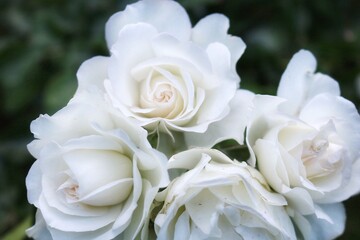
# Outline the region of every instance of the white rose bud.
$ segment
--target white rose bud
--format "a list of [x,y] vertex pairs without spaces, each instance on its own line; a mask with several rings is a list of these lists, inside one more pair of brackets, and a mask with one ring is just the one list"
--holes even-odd
[[172,239],[178,240],[183,239],[296,239],[293,226],[285,210],[286,200],[280,195],[272,192],[258,171],[250,167],[244,162],[231,161],[228,157],[216,150],[202,149],[192,149],[173,156],[169,162],[169,169],[182,169],[187,171],[172,181],[164,192],[160,193],[157,198],[158,201],[164,201],[164,205],[155,219],[155,230],[159,240]]
[[119,236],[123,239],[133,239],[138,236],[146,240],[148,213],[152,202],[160,187],[167,186],[166,160],[165,156],[153,149],[147,141],[147,133],[142,128],[131,123],[125,118],[119,115],[115,116],[95,91],[90,94],[82,92],[65,107],[52,116],[45,115],[40,117],[31,124],[31,129],[37,139],[27,146],[37,159],[26,178],[26,184],[28,191],[28,200],[38,208],[36,223],[32,228],[27,231],[28,235],[37,239],[64,239],[112,239]]

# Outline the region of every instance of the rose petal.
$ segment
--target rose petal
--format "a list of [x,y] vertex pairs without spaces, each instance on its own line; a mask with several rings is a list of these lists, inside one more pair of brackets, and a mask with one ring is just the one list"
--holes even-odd
[[36,213],[35,221],[35,225],[28,229],[26,231],[27,236],[36,239],[50,239],[52,238],[50,233],[45,222],[40,210],[37,210]]
[[185,205],[186,210],[190,216],[192,221],[201,229],[204,234],[209,234],[217,218],[215,214],[214,208],[215,210],[221,202],[215,197],[207,190],[204,190],[198,194],[188,202]]
[[281,156],[278,150],[273,142],[261,139],[258,139],[255,144],[253,148],[257,156],[258,160],[257,162],[259,167],[260,172],[262,173],[267,180],[270,186],[278,192],[283,192],[284,186],[290,186],[289,179],[285,167],[281,161]]
[[309,51],[301,50],[293,56],[281,78],[277,92],[277,96],[282,97],[289,101],[283,106],[282,106],[285,111],[292,115],[296,114],[299,110],[299,108],[303,102],[306,96],[307,92],[308,85],[311,81],[311,74],[313,74],[316,68],[316,59]]
[[190,236],[190,217],[187,211],[184,211],[177,220],[175,225],[174,240],[188,240]]
[[131,69],[136,66],[140,62],[145,61],[153,56],[153,52],[150,44],[150,40],[157,35],[157,30],[151,25],[143,23],[137,23],[139,24],[128,25],[123,28],[119,35],[119,40],[111,49],[112,54],[110,58],[108,74],[110,82],[105,84],[105,88],[109,93],[111,98],[119,99],[122,104],[129,106],[134,106],[138,104],[139,95],[138,94],[138,86],[136,81],[132,81],[130,73]]
[[320,239],[334,239],[342,234],[344,230],[345,224],[345,211],[344,206],[340,203],[335,204],[326,204],[317,206],[317,212],[321,211],[323,216],[319,218],[315,214],[307,216],[302,216],[299,214],[296,215],[294,219],[297,226],[300,230],[304,238],[313,240]]
[[103,227],[113,222],[117,215],[119,214],[120,206],[113,207],[108,213],[109,214],[93,217],[76,217],[72,215],[65,214],[61,212],[54,208],[48,206],[43,197],[40,197],[39,202],[38,208],[41,209],[44,218],[48,226],[59,230],[66,231],[75,231],[79,232],[88,231],[93,231]]
[[243,53],[246,47],[243,41],[238,37],[228,35],[227,32],[229,28],[229,21],[227,17],[221,14],[211,14],[200,20],[194,27],[192,34],[192,40],[195,42],[205,46],[206,48],[209,43],[215,42],[219,42],[224,44],[228,47],[231,54],[231,65],[234,66],[240,57]]
[[353,158],[359,154],[360,131],[353,131],[360,129],[360,117],[356,108],[353,103],[341,97],[337,96],[333,96],[329,94],[319,94],[310,101],[302,110],[299,116],[299,118],[311,125],[319,128],[323,125],[332,120],[336,128],[337,132],[346,143],[345,144],[349,149]]
[[64,108],[60,110],[52,116],[42,115],[31,123],[30,128],[35,137],[45,141],[55,141],[61,144],[70,139],[75,138],[94,133],[92,123],[96,123],[104,128],[109,128],[113,126],[112,118],[104,111],[87,103],[72,102]]
[[130,24],[142,22],[150,24],[156,28],[158,32],[165,32],[170,34],[183,41],[190,38],[191,24],[187,13],[181,5],[174,1],[166,1],[162,0],[148,1],[144,0],[127,6],[125,10],[115,14],[110,18],[106,24],[106,39],[109,49],[117,41],[119,32],[127,25]]
[[79,185],[78,193],[80,198],[84,197],[94,191],[111,182],[126,178],[132,177],[132,163],[130,159],[122,154],[110,151],[92,150],[75,150],[63,155],[64,159],[74,175],[75,179]]
[[162,34],[153,39],[152,44],[153,49],[157,57],[168,57],[177,58],[187,62],[192,65],[200,72],[203,74],[203,78],[194,78],[193,81],[195,81],[195,85],[204,89],[212,88],[213,86],[217,84],[214,80],[207,78],[207,74],[211,74],[212,70],[212,66],[207,54],[205,51],[193,43],[191,42],[182,42],[168,34]]
[[200,147],[212,147],[217,143],[227,139],[234,139],[240,144],[244,144],[244,132],[250,117],[250,114],[252,110],[252,101],[254,94],[248,91],[242,90],[237,90],[234,97],[230,102],[230,110],[229,114],[222,119],[218,121],[214,122],[210,124],[208,129],[203,133],[198,133],[186,132],[185,137],[187,145],[191,147],[195,146]]
[[78,90],[76,91],[79,91],[93,87],[97,87],[98,88],[102,91],[104,91],[104,81],[107,77],[107,69],[109,62],[109,57],[107,57],[97,56],[87,60],[81,64],[77,73],[78,85]]
[[212,69],[214,73],[215,74],[219,76],[224,76],[224,79],[219,80],[221,81],[230,80],[236,81],[238,83],[240,81],[238,76],[237,74],[233,74],[230,70],[231,66],[231,54],[225,45],[224,45],[220,43],[216,42],[208,45],[206,49],[207,54],[210,60],[212,65]]
[[42,173],[39,165],[39,161],[35,161],[31,168],[30,169],[26,178],[27,197],[29,202],[29,203],[34,204],[37,202],[40,196],[42,191],[41,182],[41,177]]
[[133,185],[133,179],[129,178],[127,179],[123,179],[112,182],[105,185],[88,194],[88,195],[84,196],[77,201],[94,206],[109,206],[113,205],[118,204],[125,200],[129,195]]

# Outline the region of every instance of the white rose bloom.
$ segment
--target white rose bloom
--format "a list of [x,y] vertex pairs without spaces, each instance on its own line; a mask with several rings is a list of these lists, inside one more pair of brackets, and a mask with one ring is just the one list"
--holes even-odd
[[332,239],[340,235],[344,231],[345,212],[342,206],[334,196],[343,194],[344,186],[349,181],[348,175],[351,170],[351,161],[341,140],[333,124],[329,123],[319,130],[294,117],[285,114],[278,110],[286,100],[277,97],[265,96],[255,96],[254,101],[254,109],[252,121],[248,124],[247,135],[247,141],[252,157],[249,162],[252,166],[256,165],[270,186],[277,192],[285,196],[288,202],[287,210],[300,231],[299,235],[305,239]]
[[[264,175],[271,187],[281,194],[289,194],[294,191],[300,191],[305,194],[302,198],[308,197],[310,202],[313,200],[320,203],[324,203],[339,202],[333,199],[333,192],[339,190],[347,179],[348,169],[351,168],[351,161],[346,153],[346,149],[333,124],[329,123],[319,130],[301,121],[278,112],[266,112],[261,115],[255,117],[249,125],[248,132],[248,142],[253,154],[253,159],[250,163],[254,166],[255,160],[260,171]],[[260,100],[269,103],[273,100],[274,106],[279,99],[263,96],[259,96],[255,101]]]
[[[317,130],[323,136],[318,136],[315,141],[311,143],[310,151],[315,149],[316,155],[314,151],[307,153],[313,162],[319,160],[322,166],[330,164],[332,169],[342,166],[342,176],[335,181],[339,184],[338,191],[333,191],[321,202],[340,202],[359,192],[360,190],[360,177],[359,173],[360,169],[360,117],[356,108],[353,103],[340,96],[340,90],[337,82],[329,76],[319,73],[314,73],[316,69],[316,60],[310,52],[303,50],[294,55],[283,75],[278,90],[278,96],[288,100],[281,106],[283,111],[299,119]],[[320,151],[328,155],[321,155]]]
[[169,161],[169,169],[182,169],[187,171],[173,180],[164,192],[160,193],[156,199],[165,203],[155,219],[155,230],[159,240],[173,239],[177,240],[186,239],[295,239],[294,228],[284,207],[286,200],[280,195],[272,192],[259,172],[243,162],[232,161],[222,153],[216,150],[194,148],[190,150],[176,154]]
[[26,184],[28,191],[28,200],[38,208],[36,223],[33,227],[27,230],[28,235],[37,239],[74,239],[132,239],[136,238],[146,239],[148,213],[152,202],[160,187],[165,187],[168,181],[165,156],[153,149],[147,141],[147,135],[146,131],[121,116],[115,116],[96,92],[87,93],[83,91],[65,107],[52,116],[44,115],[31,123],[31,130],[37,139],[28,146],[29,150],[37,159],[30,170],[26,180]]
[[[295,212],[294,216],[300,216],[313,222],[308,226],[315,226],[315,220],[328,222],[324,224],[317,224],[322,228],[331,225],[330,229],[322,230],[329,232],[328,237],[302,227],[299,228],[307,239],[331,239],[342,233],[345,216],[344,210],[336,204],[359,192],[360,188],[360,177],[358,173],[360,169],[359,153],[360,137],[360,117],[354,105],[347,100],[339,96],[339,88],[337,82],[329,77],[320,73],[314,74],[316,62],[313,56],[307,51],[300,51],[291,60],[281,80],[278,92],[279,97],[261,96],[255,96],[253,104],[254,109],[247,131],[247,141],[252,157],[249,163],[253,166],[257,165],[260,171],[273,189],[286,197],[290,206]],[[301,225],[300,217],[296,217],[296,223]],[[343,226],[338,228],[334,225]]]
[[86,63],[89,69],[102,68],[95,81],[85,81],[80,84],[79,89],[85,89],[93,85],[105,91],[114,106],[126,116],[132,118],[140,125],[151,131],[158,129],[162,132],[169,133],[171,131],[204,133],[210,124],[224,118],[230,111],[229,103],[234,97],[240,81],[235,69],[236,63],[245,49],[245,45],[240,38],[228,35],[229,22],[227,18],[220,14],[213,14],[201,20],[192,28],[188,15],[185,11],[177,2],[169,0],[144,0],[127,6],[126,10],[114,14],[109,20],[106,26],[106,39],[112,55],[108,58],[100,57],[91,59]]

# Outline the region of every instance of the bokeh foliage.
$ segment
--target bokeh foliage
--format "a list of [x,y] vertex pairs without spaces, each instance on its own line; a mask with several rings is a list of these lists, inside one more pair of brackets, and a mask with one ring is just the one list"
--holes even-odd
[[[95,55],[108,55],[104,37],[104,24],[111,15],[133,1],[115,0],[0,0],[0,138],[0,238],[23,224],[27,217],[34,215],[34,210],[26,201],[25,177],[34,160],[26,150],[26,145],[32,138],[29,129],[30,122],[41,113],[52,114],[65,105],[76,90],[76,71],[83,61]],[[300,49],[304,48],[312,51],[318,59],[318,70],[330,75],[339,81],[344,96],[360,106],[359,91],[355,84],[360,75],[360,1],[352,0],[319,0],[315,1],[297,0],[235,0],[180,0],[189,12],[193,23],[210,13],[219,12],[228,16],[231,22],[230,33],[242,37],[248,47],[238,64],[238,71],[242,79],[241,87],[263,94],[275,94],[280,77],[292,55]],[[345,202],[348,214],[346,233],[340,239],[360,239],[360,210],[356,207],[360,202],[360,197],[355,197]]]

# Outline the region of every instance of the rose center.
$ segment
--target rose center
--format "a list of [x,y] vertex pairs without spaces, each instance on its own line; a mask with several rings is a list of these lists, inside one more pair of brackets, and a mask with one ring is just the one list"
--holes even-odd
[[188,103],[187,98],[188,94],[187,89],[184,83],[184,79],[175,72],[168,69],[157,68],[157,70],[150,71],[150,73],[143,79],[139,81],[139,93],[138,106],[131,108],[134,112],[144,117],[173,119],[181,114],[185,111],[185,104]]
[[306,169],[307,177],[308,179],[312,179],[326,176],[336,171],[340,168],[343,151],[342,147],[338,145],[329,143],[326,139],[316,139],[309,142],[304,143],[304,148],[302,156],[302,160],[304,165]]
[[79,190],[79,186],[77,182],[76,183],[72,177],[72,175],[69,171],[65,171],[67,172],[64,172],[67,177],[67,179],[58,189],[58,191],[62,191],[64,195],[66,200],[68,203],[72,203],[77,201],[80,199],[78,191]]
[[71,199],[77,200],[79,199],[77,191],[78,191],[79,186],[77,184],[73,184],[75,185],[72,185],[64,189],[64,191],[67,197]]
[[305,143],[305,147],[303,151],[302,158],[302,159],[304,163],[312,160],[316,158],[322,154],[328,148],[329,144],[327,140],[321,139],[319,140],[314,140],[310,142]]
[[153,98],[152,98],[154,102],[159,103],[166,103],[170,101],[174,94],[173,93],[174,90],[173,87],[172,87],[167,84],[163,84],[163,85],[158,87],[158,89],[156,89],[154,95],[153,93]]

